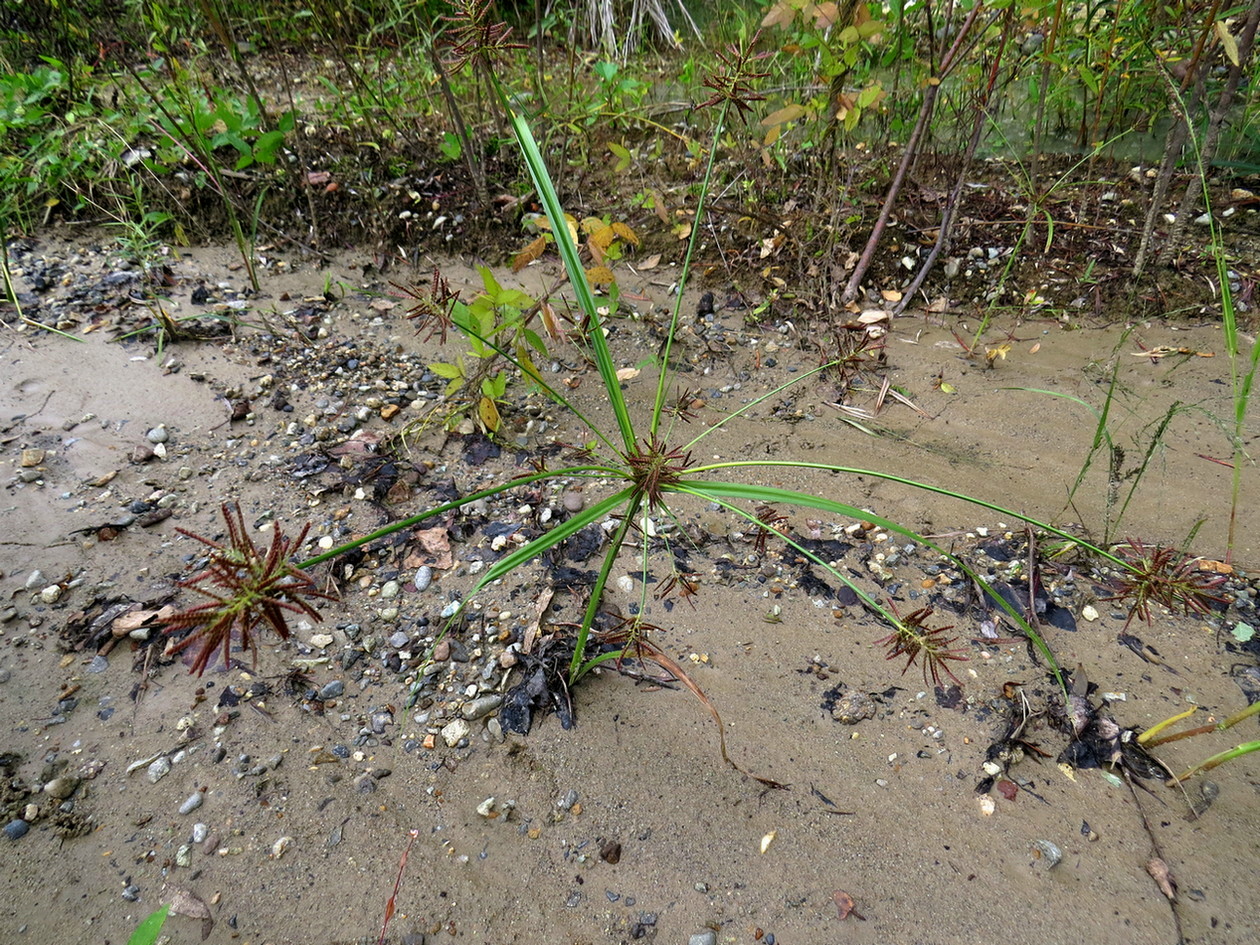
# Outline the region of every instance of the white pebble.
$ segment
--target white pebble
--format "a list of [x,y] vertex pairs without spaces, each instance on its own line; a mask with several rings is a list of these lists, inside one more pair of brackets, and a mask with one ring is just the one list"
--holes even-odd
[[180,815],[186,815],[202,806],[204,799],[204,794],[198,790],[188,797],[179,808]]

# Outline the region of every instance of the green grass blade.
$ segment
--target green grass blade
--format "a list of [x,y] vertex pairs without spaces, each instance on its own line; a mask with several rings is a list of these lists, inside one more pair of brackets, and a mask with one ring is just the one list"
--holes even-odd
[[[771,467],[807,469],[858,476],[875,478],[900,484],[922,491],[945,496],[1021,521],[1071,542],[1128,571],[1129,565],[1123,559],[1103,548],[1065,530],[1022,513],[979,498],[928,483],[874,470],[820,463],[784,460],[756,460],[723,462],[694,467],[690,470],[691,474],[747,468],[753,469]],[[688,484],[695,488],[706,488],[710,483],[706,480],[689,480]],[[863,511],[862,516],[870,517]]]
[[587,337],[599,372],[615,416],[624,447],[628,452],[636,446],[632,421],[616,373],[616,367],[604,336],[602,320],[552,180],[526,119],[510,105],[500,90],[499,94],[509,115],[518,144],[526,161],[535,188],[542,202],[579,307],[589,322],[590,330]]
[[525,544],[497,561],[487,570],[469,595],[471,597],[493,581],[500,579],[602,517],[625,504],[633,492],[633,487],[628,487],[592,506],[586,508],[559,525]]
[[407,528],[415,526],[444,513],[458,509],[482,498],[488,498],[537,481],[571,476],[578,477],[587,476],[593,473],[603,475],[616,474],[615,470],[595,465],[586,465],[532,473],[459,498],[390,524],[359,538],[322,553],[298,564],[300,569],[308,569],[347,552]]
[[650,436],[654,438],[659,430],[661,415],[664,407],[665,389],[669,372],[669,359],[680,315],[684,289],[688,281],[690,268],[702,226],[706,199],[710,189],[717,151],[724,130],[730,101],[723,102],[719,116],[715,125],[706,167],[688,244],[677,286],[677,292],[674,307],[661,356],[661,362],[650,424]]

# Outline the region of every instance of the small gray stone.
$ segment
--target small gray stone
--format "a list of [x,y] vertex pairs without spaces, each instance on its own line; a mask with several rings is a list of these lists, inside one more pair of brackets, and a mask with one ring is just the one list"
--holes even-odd
[[433,573],[432,568],[428,566],[423,566],[418,569],[413,582],[417,592],[423,592],[431,585]]
[[191,836],[192,842],[199,844],[203,843],[206,839],[209,833],[209,827],[204,823],[199,822],[193,825]]
[[496,694],[489,694],[474,699],[464,705],[462,712],[464,718],[470,721],[482,718],[500,707],[503,701],[502,695]]
[[11,671],[6,667],[0,667],[0,684],[7,683],[11,677]]
[[59,585],[54,584],[46,587],[41,590],[39,595],[41,600],[46,604],[54,604],[61,598],[62,590]]
[[379,596],[383,599],[392,599],[398,596],[400,589],[399,583],[395,580],[389,580],[382,587]]
[[454,616],[459,610],[462,604],[463,603],[457,600],[448,603],[441,611],[439,615],[442,619],[447,619]]
[[147,773],[147,777],[150,782],[155,784],[170,772],[172,766],[167,758],[163,757],[157,759],[148,766]]
[[103,672],[108,669],[109,663],[107,657],[98,653],[87,666],[87,672],[93,674],[98,674]]
[[5,834],[12,840],[17,840],[24,836],[29,830],[29,825],[26,821],[19,818],[15,818],[7,823],[3,829]]
[[717,938],[716,933],[711,930],[707,930],[703,932],[691,935],[689,939],[688,945],[716,945]]
[[320,690],[320,696],[321,700],[327,700],[339,697],[344,693],[344,682],[341,680],[332,680],[324,685]]
[[146,437],[150,443],[157,444],[166,443],[169,439],[169,433],[164,424],[151,429],[146,433]]
[[576,789],[571,789],[556,801],[556,809],[567,811],[572,809],[577,803],[579,799],[579,793]]
[[201,807],[204,801],[204,794],[198,790],[188,797],[179,807],[179,814],[186,815]]
[[397,631],[389,637],[388,642],[392,647],[400,649],[406,646],[410,641],[409,635],[404,631]]
[[42,572],[38,569],[31,572],[24,585],[27,590],[34,590],[44,583],[44,578]]

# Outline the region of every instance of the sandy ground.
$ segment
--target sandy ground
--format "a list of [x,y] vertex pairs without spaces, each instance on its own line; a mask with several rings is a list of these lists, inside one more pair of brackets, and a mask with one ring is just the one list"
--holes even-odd
[[[1068,739],[1050,723],[1056,686],[1022,640],[985,638],[976,620],[955,618],[968,661],[955,664],[961,695],[885,660],[874,619],[758,570],[719,567],[751,552],[732,519],[702,508],[683,515],[716,539],[693,557],[702,588],[694,604],[654,609],[663,647],[686,666],[720,712],[733,761],[788,788],[777,791],[721,762],[713,720],[689,693],[604,673],[577,688],[575,730],[540,715],[528,736],[502,735],[483,717],[451,748],[439,734],[461,692],[412,708],[385,641],[401,627],[423,644],[423,620],[472,583],[467,564],[490,544],[483,529],[451,530],[452,562],[426,591],[406,582],[407,548],[361,560],[319,627],[299,626],[296,639],[197,680],[155,646],[125,638],[102,659],[71,632],[99,599],[163,603],[199,552],[175,527],[221,535],[218,505],[238,499],[250,524],[272,511],[290,535],[309,519],[312,542],[342,526],[355,535],[432,503],[431,483],[452,478],[463,491],[519,472],[516,456],[470,461],[465,438],[422,434],[405,457],[431,474],[388,506],[332,470],[298,479],[299,425],[328,398],[348,357],[422,367],[433,351],[393,309],[352,291],[334,305],[321,301],[328,279],[362,286],[361,261],[349,256],[327,270],[297,263],[270,276],[252,315],[312,309],[308,319],[269,317],[289,353],[306,352],[290,370],[254,332],[154,348],[151,335],[116,344],[109,329],[134,314],[118,303],[78,308],[81,343],[5,326],[0,411],[6,490],[0,517],[0,753],[7,762],[4,820],[31,815],[27,834],[0,838],[0,940],[125,942],[138,921],[165,901],[212,917],[172,916],[169,942],[330,943],[376,941],[412,829],[417,832],[394,902],[389,942],[581,943],[714,941],[724,943],[1253,942],[1260,933],[1255,890],[1260,775],[1252,755],[1211,772],[1204,814],[1205,777],[1172,791],[1157,781],[1111,784],[1098,769],[1063,771],[1055,762]],[[1213,325],[1105,325],[1034,318],[990,328],[987,342],[1012,346],[992,367],[963,359],[955,338],[969,329],[917,313],[890,323],[887,374],[918,410],[890,402],[862,433],[831,406],[836,389],[808,381],[725,427],[702,448],[715,456],[819,459],[931,481],[1041,518],[1100,531],[1108,513],[1107,457],[1098,457],[1070,506],[1065,501],[1095,435],[1086,407],[1030,389],[1058,391],[1102,407],[1112,358],[1121,361],[1110,432],[1133,468],[1171,404],[1180,402],[1113,537],[1181,544],[1210,559],[1223,559],[1229,492],[1228,447],[1229,368]],[[1118,642],[1125,616],[1080,575],[1072,630],[1048,625],[1045,639],[1065,668],[1086,674],[1121,727],[1145,728],[1194,704],[1222,716],[1247,704],[1237,673],[1257,660],[1216,632],[1242,611],[1206,621],[1156,612],[1152,625],[1131,624],[1147,658]],[[789,333],[762,327],[759,352],[745,343],[742,312],[718,308],[735,344],[712,348],[712,324],[683,334],[708,422],[813,365]],[[814,478],[784,472],[782,484],[813,488],[968,548],[1020,530],[998,514],[868,476]],[[466,629],[469,663],[449,665],[460,686],[490,653],[494,627],[513,626],[545,590],[539,569],[482,596],[481,621]],[[243,284],[225,251],[199,251],[172,262],[171,315],[192,313],[191,287]],[[1006,789],[981,793],[992,746],[1030,712],[1025,738],[1050,756],[1000,761]],[[1174,771],[1256,734],[1255,723],[1157,750]],[[1233,563],[1257,564],[1257,474],[1245,469]],[[106,253],[50,241],[34,249],[94,281],[115,270]],[[623,322],[611,339],[620,362],[633,367],[657,344],[637,322]],[[598,414],[597,381],[572,349],[555,352],[562,376],[582,377],[576,401]],[[830,711],[840,691],[870,694],[874,716],[845,726]],[[664,274],[623,287],[647,315],[665,301]],[[902,585],[915,588],[937,559],[922,550],[903,556]],[[101,533],[138,501],[170,517]],[[1159,856],[1179,884],[1171,905],[1146,869]],[[581,441],[577,425],[554,412],[542,440]],[[355,429],[378,437],[400,427],[373,406]],[[133,463],[150,430],[163,425],[165,455]],[[631,404],[647,403],[655,380],[647,372],[627,383]],[[291,698],[282,679],[302,659],[310,677]],[[517,682],[502,672],[480,682],[482,695]],[[232,422],[232,401],[251,399],[250,417]],[[380,597],[392,572],[400,572],[398,597]],[[154,782],[150,762],[161,756],[171,770]],[[475,273],[450,266],[451,279],[472,284]],[[363,388],[337,417],[375,396]],[[872,408],[874,394],[853,394],[851,404]],[[291,413],[270,405],[285,390]]]

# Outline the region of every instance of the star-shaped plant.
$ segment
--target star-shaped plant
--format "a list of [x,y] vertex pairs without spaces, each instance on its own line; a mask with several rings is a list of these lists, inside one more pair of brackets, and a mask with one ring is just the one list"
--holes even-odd
[[[189,631],[183,639],[168,644],[167,654],[177,654],[197,643],[201,646],[189,670],[201,676],[219,650],[226,666],[229,662],[233,635],[239,637],[240,647],[257,656],[255,632],[260,625],[268,626],[283,640],[290,638],[287,614],[298,613],[319,621],[323,618],[307,600],[335,598],[320,591],[311,575],[292,564],[292,555],[303,543],[310,527],[306,525],[294,540],[285,537],[278,524],[271,529],[271,544],[265,552],[251,539],[238,504],[221,506],[229,537],[226,545],[181,527],[177,531],[210,547],[208,561],[196,576],[176,583],[211,599],[207,602],[179,612],[164,620],[164,633],[173,634],[183,630]],[[207,589],[207,584],[220,590]]]

